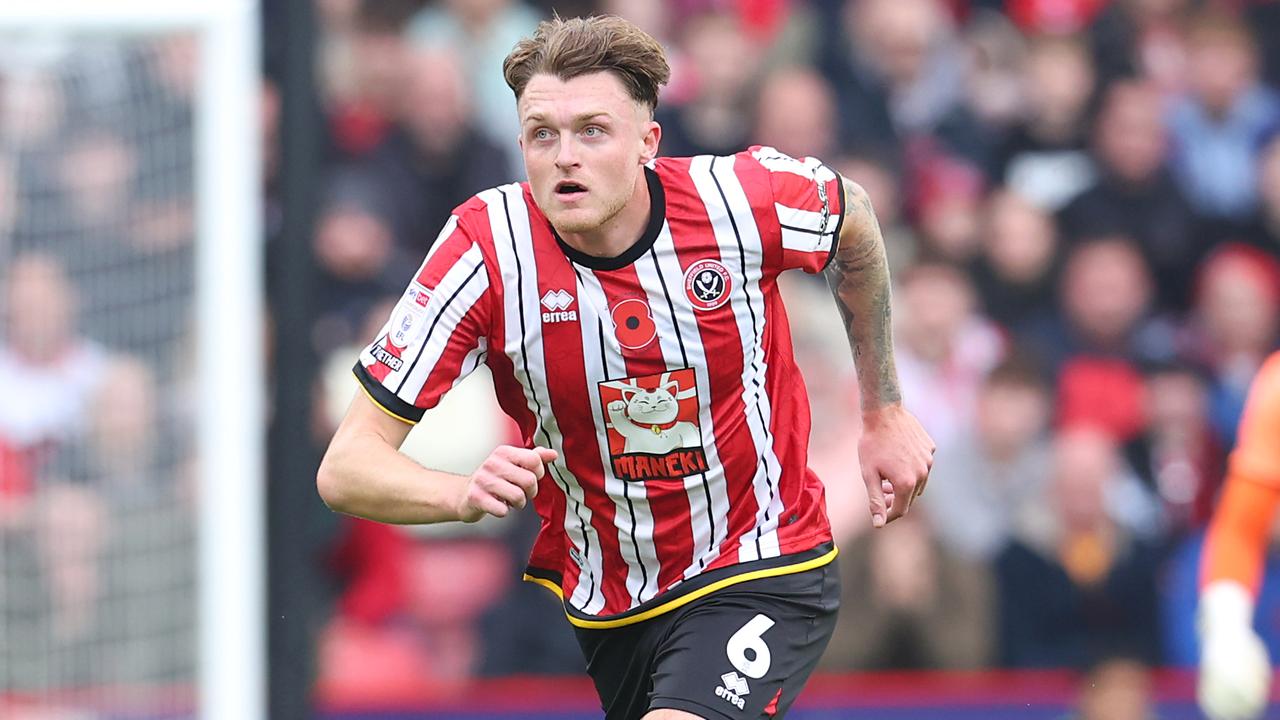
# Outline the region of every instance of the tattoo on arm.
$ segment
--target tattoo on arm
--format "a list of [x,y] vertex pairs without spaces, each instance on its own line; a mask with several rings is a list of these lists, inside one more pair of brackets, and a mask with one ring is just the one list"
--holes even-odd
[[864,410],[900,402],[901,398],[893,353],[890,279],[883,237],[869,198],[864,190],[854,182],[844,180],[845,213],[835,257],[825,272],[848,336],[858,374]]

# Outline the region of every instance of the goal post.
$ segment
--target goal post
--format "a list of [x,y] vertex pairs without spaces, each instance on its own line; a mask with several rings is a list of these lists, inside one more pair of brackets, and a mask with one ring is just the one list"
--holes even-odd
[[195,39],[198,73],[191,105],[192,175],[194,262],[189,337],[195,346],[184,357],[193,386],[186,402],[192,403],[195,480],[195,609],[195,698],[200,718],[261,720],[266,707],[265,557],[265,397],[263,251],[261,217],[258,6],[253,0],[41,0],[0,3],[0,38],[111,38],[186,33]]

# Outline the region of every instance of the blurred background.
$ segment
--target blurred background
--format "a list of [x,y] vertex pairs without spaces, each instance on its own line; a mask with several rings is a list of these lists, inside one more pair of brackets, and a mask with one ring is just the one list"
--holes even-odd
[[[599,715],[580,654],[553,596],[518,579],[538,522],[533,514],[470,526],[395,528],[331,514],[315,496],[314,467],[356,387],[348,369],[387,314],[453,207],[481,189],[523,177],[514,104],[499,67],[513,44],[551,14],[614,13],[633,20],[666,45],[674,74],[658,106],[663,154],[731,153],[756,143],[822,159],[869,190],[879,216],[893,270],[896,355],[906,403],[939,444],[929,492],[909,517],[873,534],[855,465],[860,405],[849,350],[825,284],[800,273],[782,278],[796,351],[814,408],[811,465],[826,482],[845,584],[841,624],[796,718],[1191,718],[1199,551],[1250,378],[1280,341],[1280,4],[1259,0],[267,0],[261,4],[260,92],[242,100],[259,128],[267,358],[220,358],[269,385],[267,616],[269,718],[589,718]],[[187,32],[0,43],[0,716],[26,719],[191,717],[196,684],[195,453],[203,427],[193,388],[196,276],[194,116],[200,46]],[[495,445],[515,438],[482,367],[411,433],[405,451],[434,467],[469,473]],[[1280,563],[1269,570],[1259,603],[1258,630],[1280,657]]]

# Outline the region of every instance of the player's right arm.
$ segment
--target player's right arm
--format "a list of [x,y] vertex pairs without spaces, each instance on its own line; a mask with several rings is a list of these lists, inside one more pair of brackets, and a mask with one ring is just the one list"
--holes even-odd
[[1201,642],[1201,656],[1198,695],[1200,705],[1211,720],[1250,720],[1261,716],[1265,706],[1272,672],[1265,647],[1253,629],[1254,601],[1260,582],[1273,519],[1280,502],[1280,355],[1273,355],[1259,372],[1252,385],[1222,497],[1210,525],[1204,553],[1198,619]]
[[470,477],[426,469],[398,451],[412,425],[388,413],[362,391],[356,395],[329,446],[317,475],[318,491],[328,506],[337,511],[386,523],[413,524],[453,521],[475,522],[486,514],[504,518],[512,508],[522,508],[536,495],[538,481],[544,473],[544,463],[554,461],[556,452],[543,448],[527,449],[501,445]]
[[477,366],[487,347],[489,319],[489,281],[482,250],[455,213],[443,229],[375,340],[364,349],[353,371],[361,386],[330,444],[317,475],[318,493],[336,511],[393,524],[428,523],[457,520],[471,522],[487,514],[503,517],[513,508],[523,508],[534,496],[546,463],[556,459],[553,450],[499,446],[469,478],[424,468],[398,450],[412,427],[446,392]]

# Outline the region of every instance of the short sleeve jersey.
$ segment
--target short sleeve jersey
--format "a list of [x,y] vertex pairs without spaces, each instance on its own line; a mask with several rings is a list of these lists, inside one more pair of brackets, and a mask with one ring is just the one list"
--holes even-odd
[[645,169],[652,207],[643,236],[619,257],[589,257],[561,241],[523,183],[486,190],[455,210],[377,338],[364,350],[354,372],[368,395],[389,413],[411,423],[481,362],[491,369],[499,402],[521,429],[524,441],[558,451],[534,502],[542,524],[525,576],[560,594],[571,621],[582,627],[607,627],[639,621],[743,579],[796,572],[829,562],[834,555],[820,481],[806,466],[810,406],[793,357],[787,320],[776,283],[777,274],[792,267],[816,274],[830,262],[838,242],[845,200],[840,176],[815,159],[793,159],[769,147],[756,147],[730,157],[660,158]]

